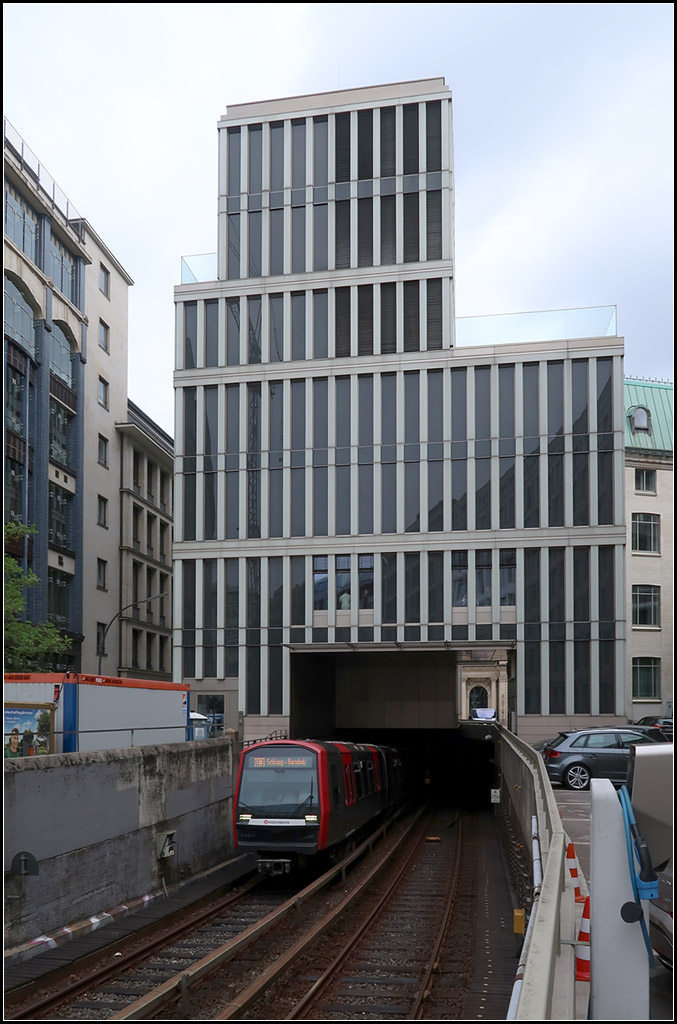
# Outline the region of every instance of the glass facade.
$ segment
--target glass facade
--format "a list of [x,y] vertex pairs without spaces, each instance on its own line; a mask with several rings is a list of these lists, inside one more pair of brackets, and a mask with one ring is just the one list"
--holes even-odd
[[[613,712],[617,704],[616,622],[624,617],[616,593],[616,556],[622,549],[622,476],[616,456],[620,421],[613,388],[620,362],[579,346],[574,357],[553,346],[454,351],[451,164],[448,98],[422,98],[414,103],[393,99],[350,110],[280,113],[278,120],[222,125],[221,277],[209,297],[185,293],[177,350],[194,376],[177,381],[184,440],[176,470],[183,479],[184,513],[175,530],[179,572],[194,561],[215,560],[216,624],[222,623],[229,571],[235,588],[230,627],[216,626],[217,677],[238,676],[241,705],[248,715],[289,713],[289,643],[494,643],[515,651],[515,711],[527,715]],[[204,678],[204,640],[197,625],[195,642],[184,649],[183,676]],[[213,431],[194,427],[205,410],[223,432],[221,447],[207,447]],[[212,315],[224,337],[209,341],[208,304],[225,305]],[[195,588],[184,589],[184,624],[195,616]],[[204,337],[188,344],[192,302]],[[208,545],[203,558],[181,545],[194,540]],[[608,540],[610,529],[618,532],[618,548]],[[607,526],[603,546],[596,532]]]

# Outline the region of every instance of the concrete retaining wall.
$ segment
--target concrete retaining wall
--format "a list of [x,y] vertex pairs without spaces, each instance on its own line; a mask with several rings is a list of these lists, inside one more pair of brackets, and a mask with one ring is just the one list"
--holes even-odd
[[[10,947],[153,892],[164,884],[168,886],[212,867],[233,854],[232,797],[237,760],[232,732],[223,738],[187,743],[4,760],[5,802],[5,945]],[[38,861],[39,875],[20,878],[9,873],[14,856],[28,851]],[[176,831],[177,853],[162,863],[156,855],[156,835],[166,831]]]

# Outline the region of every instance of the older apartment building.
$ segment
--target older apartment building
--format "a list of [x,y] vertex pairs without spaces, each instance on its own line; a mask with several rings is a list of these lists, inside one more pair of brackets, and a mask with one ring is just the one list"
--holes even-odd
[[[17,131],[4,120],[5,215],[4,260],[5,444],[5,519],[35,525],[37,533],[14,553],[39,577],[40,584],[27,592],[30,621],[52,621],[72,638],[71,651],[44,668],[98,672],[110,675],[144,675],[171,678],[169,604],[140,603],[120,615],[123,605],[149,597],[148,585],[171,592],[172,441],[127,398],[128,334],[128,289],[134,282],[87,220],[83,219]],[[144,494],[137,500],[143,510],[144,551],[126,558],[133,549],[133,462],[143,466]],[[105,654],[99,646],[108,626]],[[134,562],[143,563],[143,571],[135,574]]]
[[193,707],[218,714],[235,727],[241,714],[247,738],[289,726],[296,736],[347,729],[448,728],[484,704],[527,738],[541,738],[560,726],[626,720],[623,341],[616,336],[614,308],[456,320],[451,93],[442,78],[232,106],[219,121],[218,251],[213,270],[186,259],[184,283],[176,288],[175,678],[190,681]]
[[645,716],[671,717],[673,712],[673,591],[674,587],[673,384],[662,381],[625,378],[625,475],[627,542],[626,604],[628,620],[627,673],[627,715],[634,722]]

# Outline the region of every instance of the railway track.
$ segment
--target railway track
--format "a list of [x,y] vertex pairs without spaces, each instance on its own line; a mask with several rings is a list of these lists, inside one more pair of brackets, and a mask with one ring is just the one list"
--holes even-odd
[[151,1016],[167,1003],[179,997],[185,1002],[189,988],[205,975],[255,944],[260,951],[264,934],[285,919],[335,879],[345,880],[347,868],[387,832],[397,816],[383,825],[343,862],[300,891],[287,880],[274,884],[257,878],[214,906],[189,915],[190,924],[179,923],[146,943],[140,942],[138,934],[131,950],[119,954],[120,944],[83,978],[77,964],[73,965],[72,977],[52,982],[51,989],[10,1008],[12,997],[6,997],[6,1019],[82,1020],[139,1019]]
[[266,999],[265,1015],[278,1019],[414,1019],[422,1015],[422,1007],[430,992],[433,972],[454,907],[460,873],[463,832],[461,822],[447,812],[439,812],[424,821],[394,864],[365,891],[358,907],[349,910],[308,954],[270,990],[270,979],[259,979],[214,1019],[261,1019],[263,1010],[254,1000],[257,992]]
[[[497,844],[492,821],[471,814],[463,822],[450,812],[438,812],[431,816],[397,825],[366,859],[359,860],[361,848],[347,859],[356,863],[349,876],[344,863],[291,896],[267,885],[242,894],[228,909],[137,961],[130,961],[123,972],[83,987],[69,1003],[14,1015],[16,1019],[176,1020],[347,1019],[500,1019],[505,1016],[516,963],[514,941],[496,964],[493,930],[497,919],[504,939],[508,921],[495,918],[496,901],[487,890],[503,872],[490,843]],[[378,833],[363,845],[372,847]]]

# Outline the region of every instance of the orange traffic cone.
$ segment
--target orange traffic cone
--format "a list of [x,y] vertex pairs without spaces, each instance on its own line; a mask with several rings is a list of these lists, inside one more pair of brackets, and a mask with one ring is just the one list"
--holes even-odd
[[576,969],[575,980],[590,982],[590,898],[586,896],[584,909],[577,942],[576,951],[575,967]]
[[569,865],[569,869],[571,877],[574,882],[575,890],[575,903],[584,903],[586,898],[582,894],[578,882],[578,877],[577,862],[574,849],[574,845],[571,841],[568,845],[566,858]]

